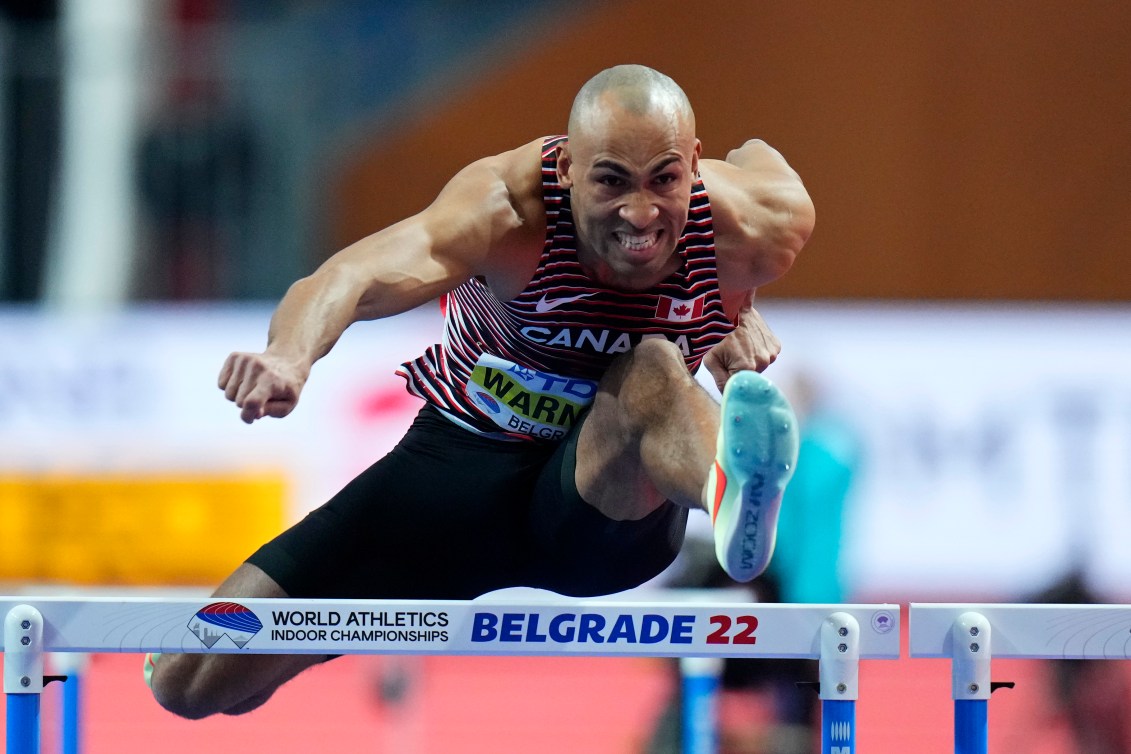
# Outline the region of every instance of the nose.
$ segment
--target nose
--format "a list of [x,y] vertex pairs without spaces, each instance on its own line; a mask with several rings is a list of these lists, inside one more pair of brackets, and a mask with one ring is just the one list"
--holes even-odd
[[643,192],[637,192],[628,196],[619,211],[620,218],[631,225],[636,229],[642,230],[648,227],[658,216],[659,210]]

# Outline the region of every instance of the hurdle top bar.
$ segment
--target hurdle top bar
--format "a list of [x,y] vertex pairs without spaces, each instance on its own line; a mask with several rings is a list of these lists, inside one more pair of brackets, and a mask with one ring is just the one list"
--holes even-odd
[[1131,659],[1131,606],[1120,605],[994,604],[935,604],[911,603],[909,612],[910,656],[920,658],[953,657],[952,628],[962,616],[972,613],[984,617],[993,629],[988,652],[995,658],[1056,659]]
[[355,654],[686,656],[821,658],[821,626],[835,613],[851,615],[859,624],[859,658],[875,659],[899,658],[899,605],[791,605],[738,602],[625,601],[604,599],[571,599],[440,601],[334,600],[207,598],[182,597],[166,599],[115,597],[88,598],[19,596],[0,598],[0,615],[6,616],[16,606],[29,605],[43,615],[43,652],[139,652],[297,654]]

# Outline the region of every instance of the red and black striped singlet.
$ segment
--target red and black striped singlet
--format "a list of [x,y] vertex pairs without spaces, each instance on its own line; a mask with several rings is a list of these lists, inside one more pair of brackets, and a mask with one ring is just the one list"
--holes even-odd
[[683,266],[649,291],[629,292],[604,288],[587,276],[578,261],[569,193],[556,180],[556,147],[565,137],[547,137],[542,154],[543,193],[547,219],[546,238],[539,266],[526,288],[510,302],[499,301],[483,281],[473,278],[444,297],[445,328],[443,341],[398,369],[410,392],[430,402],[456,421],[481,434],[529,440],[556,440],[563,436],[582,410],[591,403],[599,379],[616,356],[629,350],[646,337],[664,337],[678,345],[691,372],[698,368],[704,354],[734,328],[723,311],[718,285],[711,208],[701,179],[693,185],[688,220],[677,247]]

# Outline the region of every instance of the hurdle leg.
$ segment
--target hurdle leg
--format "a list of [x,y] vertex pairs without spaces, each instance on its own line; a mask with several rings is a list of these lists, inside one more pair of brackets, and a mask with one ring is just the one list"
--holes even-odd
[[679,662],[682,688],[682,750],[684,754],[715,754],[718,749],[718,694],[724,659],[717,657],[682,657]]
[[951,629],[952,651],[952,697],[954,701],[954,737],[956,754],[988,754],[988,703],[992,690],[990,665],[991,655],[991,625],[984,615],[976,612],[968,612],[960,615]]
[[850,614],[836,611],[828,616],[821,628],[821,646],[819,670],[822,728],[821,743],[821,754],[856,754],[855,729],[856,702],[859,694],[859,672],[860,630],[858,621]]
[[28,605],[17,605],[9,610],[5,618],[4,633],[4,690],[7,700],[6,751],[10,754],[37,754],[40,750],[40,702],[44,679],[43,634],[43,618],[38,610]]
[[62,706],[60,718],[61,748],[63,754],[81,754],[81,725],[82,691],[84,673],[89,661],[89,654],[77,652],[66,653],[53,653],[50,658],[52,667],[64,677],[62,696]]

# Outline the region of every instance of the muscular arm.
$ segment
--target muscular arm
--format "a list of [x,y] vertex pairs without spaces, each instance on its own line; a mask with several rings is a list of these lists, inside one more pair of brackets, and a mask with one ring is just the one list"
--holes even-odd
[[267,353],[282,355],[307,368],[328,352],[350,323],[400,314],[451,290],[474,275],[487,274],[491,256],[523,224],[510,200],[509,190],[490,159],[471,164],[453,178],[427,209],[357,242],[333,255],[312,275],[293,284],[272,317]]
[[529,225],[521,214],[530,207],[528,172],[537,179],[539,164],[529,145],[513,152],[475,162],[456,174],[427,209],[361,240],[335,254],[312,274],[292,285],[272,316],[266,350],[261,354],[235,353],[229,356],[220,373],[219,386],[241,409],[241,417],[248,423],[265,415],[284,416],[292,410],[315,362],[328,353],[346,329],[355,321],[391,316],[419,306],[476,275],[504,278],[517,253],[526,245]]
[[748,291],[778,279],[788,271],[812,232],[815,220],[813,204],[799,176],[778,152],[761,140],[751,140],[729,153],[725,161],[701,160],[700,169],[712,202],[720,278],[725,298],[741,300]]
[[815,220],[814,207],[798,175],[778,152],[760,140],[752,140],[729,153],[725,161],[701,160],[700,170],[712,204],[720,286],[724,307],[737,326],[735,331],[708,353],[705,363],[721,389],[730,374],[743,369],[762,370],[775,360],[780,350],[780,344],[753,305],[755,289],[780,277],[787,272],[811,234]]

